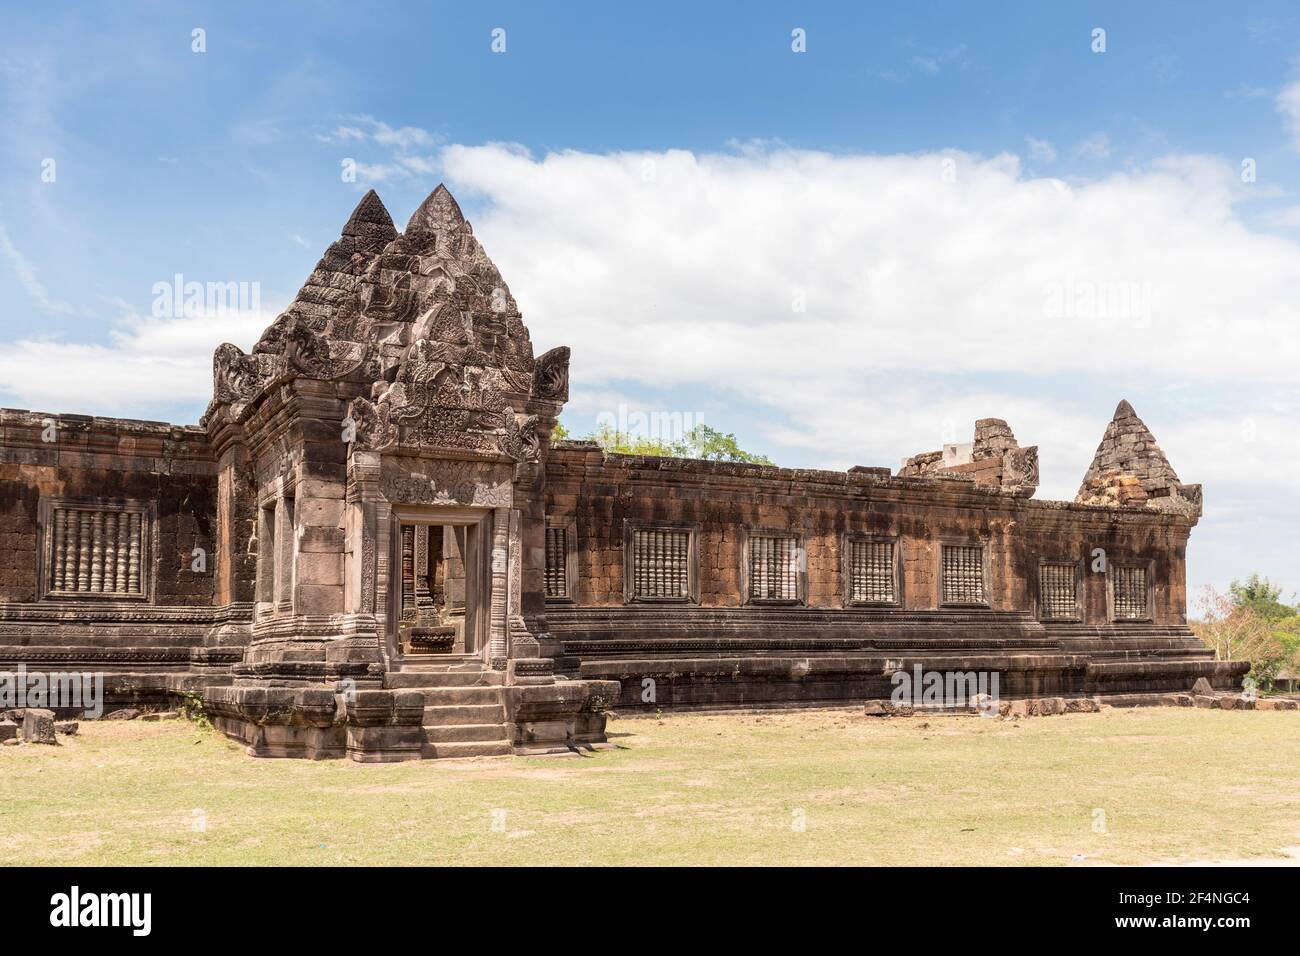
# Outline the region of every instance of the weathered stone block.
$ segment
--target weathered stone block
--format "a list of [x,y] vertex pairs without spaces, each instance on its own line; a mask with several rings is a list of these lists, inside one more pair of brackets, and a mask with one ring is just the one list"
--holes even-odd
[[55,716],[53,711],[44,709],[26,708],[22,728],[22,735],[25,743],[31,743],[57,745],[57,740],[55,734]]
[[343,584],[344,574],[344,556],[340,553],[301,553],[297,556],[295,567],[297,586],[324,586],[339,587]]

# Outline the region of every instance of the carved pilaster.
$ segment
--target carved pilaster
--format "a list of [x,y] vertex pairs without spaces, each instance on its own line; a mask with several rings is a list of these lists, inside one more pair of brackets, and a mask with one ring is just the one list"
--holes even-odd
[[509,552],[511,512],[510,508],[496,508],[493,514],[492,548],[491,555],[491,588],[489,662],[495,663],[503,661],[508,655],[507,620],[510,556]]

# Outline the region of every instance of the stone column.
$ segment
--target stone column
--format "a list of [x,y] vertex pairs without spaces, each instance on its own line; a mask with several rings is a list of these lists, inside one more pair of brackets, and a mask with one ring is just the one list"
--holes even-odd
[[491,596],[488,661],[495,666],[508,658],[507,626],[507,613],[510,599],[509,588],[511,508],[500,507],[493,510],[491,558]]

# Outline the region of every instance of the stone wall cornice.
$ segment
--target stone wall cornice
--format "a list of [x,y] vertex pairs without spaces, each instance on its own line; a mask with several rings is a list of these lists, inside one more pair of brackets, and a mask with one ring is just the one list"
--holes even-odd
[[[200,475],[209,470],[215,460],[206,429],[198,426],[178,426],[157,422],[5,409],[0,411],[0,459],[41,465],[169,473],[173,470]],[[56,441],[44,441],[49,421],[53,422],[57,433]]]
[[548,464],[548,480],[560,485],[565,482],[613,484],[635,489],[683,486],[719,494],[752,494],[804,499],[832,499],[964,508],[1021,517],[1039,527],[1057,522],[1077,528],[1135,524],[1189,529],[1195,525],[1195,518],[1138,507],[1112,507],[1030,499],[993,487],[977,486],[973,481],[953,478],[905,477],[867,472],[842,472],[663,457],[605,454],[595,442],[554,442]]

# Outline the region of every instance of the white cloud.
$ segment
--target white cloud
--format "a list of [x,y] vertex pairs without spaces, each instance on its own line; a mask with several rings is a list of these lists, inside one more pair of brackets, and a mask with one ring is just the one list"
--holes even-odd
[[1168,158],[1145,170],[1074,184],[1024,177],[1014,156],[983,158],[959,153],[882,156],[846,156],[784,150],[740,156],[680,152],[595,155],[567,151],[536,159],[514,148],[452,146],[441,157],[454,191],[479,193],[490,202],[475,226],[525,310],[536,340],[574,343],[587,383],[619,379],[724,385],[789,406],[814,393],[862,394],[872,374],[883,372],[1142,375],[1220,382],[1292,382],[1300,351],[1295,305],[1300,299],[1300,244],[1252,232],[1234,215],[1235,170],[1223,161],[1193,157]]
[[1075,147],[1075,156],[1082,159],[1097,160],[1103,160],[1109,158],[1111,154],[1111,143],[1108,135],[1103,132],[1097,132],[1086,138]]
[[1285,126],[1291,138],[1291,145],[1293,150],[1300,151],[1300,80],[1280,90],[1275,100],[1276,109],[1282,115]]
[[372,141],[380,145],[405,153],[417,147],[428,148],[436,143],[436,136],[422,128],[411,126],[394,127],[369,115],[348,116],[349,125],[339,125],[327,136],[321,138],[326,140],[349,141]]
[[136,415],[157,416],[159,408],[204,407],[211,396],[212,353],[218,344],[229,341],[248,349],[277,313],[261,310],[166,318],[129,314],[118,321],[106,344],[84,344],[50,340],[28,339],[5,343],[0,348],[0,404],[56,413],[69,412],[118,416]]
[[437,137],[422,128],[409,126],[393,127],[368,115],[347,117],[351,125],[340,125],[326,135],[317,134],[317,140],[358,146],[382,154],[382,160],[374,162],[354,159],[358,181],[375,184],[398,179],[431,176],[438,171],[437,159],[412,151],[418,147],[433,147]]
[[1049,163],[1056,161],[1057,153],[1054,147],[1049,141],[1038,139],[1032,136],[1026,136],[1025,140],[1029,148],[1030,157],[1036,161]]
[[14,244],[4,223],[0,219],[0,252],[8,262],[11,270],[30,300],[43,311],[53,313],[71,313],[71,307],[66,303],[50,296],[37,275],[35,267],[22,251]]

